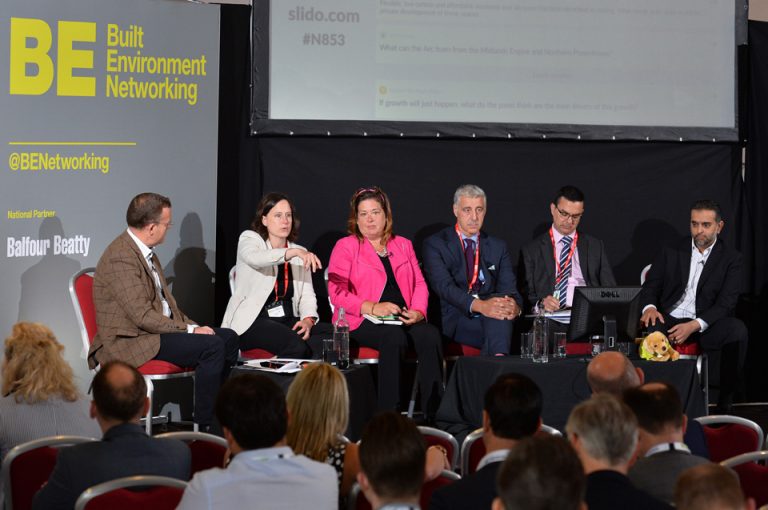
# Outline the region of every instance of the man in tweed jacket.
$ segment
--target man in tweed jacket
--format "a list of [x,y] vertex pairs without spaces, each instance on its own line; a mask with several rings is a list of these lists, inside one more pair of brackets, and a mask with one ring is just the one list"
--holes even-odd
[[163,242],[172,222],[171,204],[169,198],[153,193],[142,193],[133,198],[126,214],[128,229],[117,237],[107,248],[97,264],[93,290],[98,330],[87,356],[90,368],[112,360],[120,360],[138,367],[153,359],[169,362],[182,367],[195,367],[195,421],[204,429],[211,426],[214,401],[221,382],[237,359],[238,339],[234,331],[197,325],[179,309],[166,283],[159,260],[152,249]]

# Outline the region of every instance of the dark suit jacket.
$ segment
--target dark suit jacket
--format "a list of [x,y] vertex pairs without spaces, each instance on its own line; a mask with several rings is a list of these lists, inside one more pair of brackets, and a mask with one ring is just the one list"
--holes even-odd
[[122,477],[138,475],[156,475],[188,480],[190,475],[191,454],[188,446],[180,441],[172,439],[157,439],[147,436],[138,424],[126,423],[111,427],[104,435],[102,441],[75,445],[60,449],[54,469],[47,483],[35,496],[33,502],[33,510],[41,510],[72,509],[78,496],[86,489],[97,484]]
[[[741,254],[727,246],[722,239],[718,239],[714,245],[700,276],[696,292],[696,315],[710,326],[723,317],[732,315],[743,287],[743,264]],[[641,308],[651,304],[656,306],[660,313],[668,314],[683,295],[689,278],[692,249],[692,239],[688,237],[675,245],[663,248],[654,261],[647,275],[640,294],[640,304]]]
[[[556,272],[552,243],[547,231],[523,247],[522,254],[525,275],[524,282],[524,295],[530,307],[534,306],[540,299],[553,294],[555,285]],[[615,286],[616,282],[602,241],[579,231],[577,250],[581,272],[588,286]]]
[[[426,239],[423,248],[423,260],[426,275],[432,289],[440,298],[444,334],[453,337],[458,321],[461,316],[469,316],[469,310],[474,297],[467,292],[468,278],[464,252],[454,227],[448,227]],[[494,294],[506,294],[514,298],[522,307],[522,298],[517,289],[517,281],[505,241],[487,235],[484,231],[479,233],[480,256],[480,265],[485,281],[478,293],[480,298],[486,298]]]
[[672,510],[671,506],[634,487],[627,476],[615,471],[603,470],[594,472],[588,475],[585,499],[589,510]]
[[496,476],[502,462],[494,462],[488,464],[478,471],[456,482],[438,489],[432,494],[429,510],[463,510],[490,509],[492,501],[496,496]]
[[94,368],[98,364],[117,359],[138,367],[156,356],[160,347],[160,334],[186,332],[188,324],[193,324],[179,309],[166,283],[159,260],[155,254],[154,265],[160,277],[164,294],[172,312],[172,319],[163,315],[161,297],[157,290],[151,270],[136,244],[127,232],[123,232],[106,248],[97,265],[94,280],[93,292],[98,330],[88,354],[89,367]]

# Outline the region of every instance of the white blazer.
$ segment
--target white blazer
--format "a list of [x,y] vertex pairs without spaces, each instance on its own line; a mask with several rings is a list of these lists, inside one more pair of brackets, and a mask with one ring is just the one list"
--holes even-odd
[[[255,231],[246,230],[240,236],[238,245],[234,294],[230,299],[223,318],[222,327],[230,328],[241,335],[249,328],[261,311],[274,287],[278,273],[282,276],[282,265],[285,261],[285,254],[288,248],[274,248]],[[289,261],[293,277],[294,291],[292,302],[294,315],[300,319],[308,317],[317,318],[317,302],[312,283],[311,271],[305,270],[302,259],[295,257]],[[287,247],[304,249],[302,246],[289,242]]]

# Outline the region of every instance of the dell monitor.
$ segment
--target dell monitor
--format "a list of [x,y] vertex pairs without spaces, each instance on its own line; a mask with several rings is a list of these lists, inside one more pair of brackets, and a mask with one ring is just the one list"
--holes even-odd
[[633,342],[637,334],[640,316],[639,303],[638,297],[641,287],[575,287],[568,336],[568,342],[590,342],[590,337],[601,334],[608,349],[614,349],[619,342]]

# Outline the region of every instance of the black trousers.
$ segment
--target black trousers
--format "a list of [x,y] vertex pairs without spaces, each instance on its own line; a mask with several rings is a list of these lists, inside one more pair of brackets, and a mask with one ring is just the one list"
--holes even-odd
[[252,324],[240,337],[240,350],[247,350],[257,348],[268,351],[282,358],[298,358],[302,359],[311,358],[318,359],[322,357],[322,338],[332,338],[333,329],[330,324],[319,322],[312,328],[309,339],[305,342],[291,327],[298,321],[295,317],[277,320],[265,317],[257,317]]
[[[721,351],[720,358],[720,389],[717,403],[720,408],[728,408],[732,402],[734,394],[738,389],[746,358],[748,339],[748,332],[743,322],[735,317],[725,317],[712,324],[703,332],[698,332],[691,335],[687,342],[698,341],[703,351]],[[677,324],[690,321],[692,319],[678,319],[663,313],[664,325],[657,321],[656,326],[649,326],[648,331],[661,331],[666,335],[669,328]]]
[[400,410],[400,383],[401,365],[409,346],[413,347],[418,357],[418,376],[422,409],[426,417],[433,417],[436,412],[443,394],[442,377],[442,346],[441,335],[436,327],[423,321],[411,326],[377,325],[366,320],[356,329],[350,333],[350,338],[361,345],[379,350],[378,381],[378,406],[380,411]]
[[194,413],[195,421],[203,428],[210,426],[213,422],[214,414],[214,404],[220,385],[229,375],[231,369],[237,362],[239,345],[238,336],[232,329],[214,328],[215,335],[179,333],[165,333],[160,335],[160,349],[155,359],[169,362],[184,367],[195,367],[195,409]]

